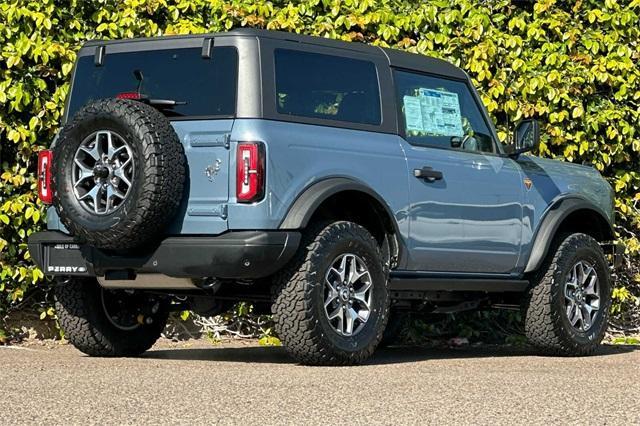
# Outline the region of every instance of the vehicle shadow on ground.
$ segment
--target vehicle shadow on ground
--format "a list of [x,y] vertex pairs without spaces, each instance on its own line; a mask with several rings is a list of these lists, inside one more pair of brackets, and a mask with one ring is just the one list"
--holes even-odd
[[[440,347],[399,346],[379,349],[364,365],[379,365],[405,363],[434,360],[486,358],[504,357],[543,356],[533,348],[527,347],[519,347],[489,345],[473,347],[469,346],[455,348]],[[232,347],[188,348],[150,350],[141,357],[153,359],[211,361],[226,362],[266,363],[273,364],[295,364],[282,347],[267,347],[250,346],[246,347]],[[592,357],[621,354],[640,350],[640,346],[622,345],[602,345]]]

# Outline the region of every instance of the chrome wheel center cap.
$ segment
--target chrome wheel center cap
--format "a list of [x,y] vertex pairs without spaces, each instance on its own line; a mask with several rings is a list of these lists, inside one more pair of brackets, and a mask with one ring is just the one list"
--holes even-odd
[[98,164],[93,170],[94,175],[99,178],[104,179],[108,178],[110,174],[110,169],[106,166],[102,164]]
[[349,299],[349,291],[347,288],[343,288],[340,292],[340,298],[342,301],[343,302],[347,302]]

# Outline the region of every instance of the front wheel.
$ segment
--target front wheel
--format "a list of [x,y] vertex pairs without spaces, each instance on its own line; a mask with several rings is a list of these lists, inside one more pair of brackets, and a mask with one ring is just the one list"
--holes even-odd
[[381,254],[376,241],[365,228],[350,222],[336,222],[314,227],[306,233],[305,240],[293,261],[277,279],[276,296],[273,308],[276,331],[287,351],[300,363],[312,365],[343,365],[360,363],[371,355],[380,341],[388,319],[389,299],[386,274]]
[[611,298],[611,286],[609,270],[603,251],[595,239],[585,234],[576,233],[563,237],[556,246],[556,250],[550,252],[536,280],[528,291],[525,306],[525,333],[532,344],[546,352],[561,355],[588,355],[595,350],[603,338],[606,331]]
[[154,296],[138,292],[114,291],[103,289],[95,279],[73,279],[59,282],[55,289],[56,307],[57,315],[66,338],[80,351],[91,356],[115,357],[140,355],[151,347],[160,336],[165,327],[168,316],[167,302]]

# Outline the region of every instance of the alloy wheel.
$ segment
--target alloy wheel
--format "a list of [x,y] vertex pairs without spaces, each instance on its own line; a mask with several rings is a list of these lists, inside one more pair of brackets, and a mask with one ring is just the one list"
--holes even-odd
[[364,261],[356,255],[348,253],[339,256],[333,261],[325,276],[324,297],[324,310],[330,324],[338,334],[347,337],[353,336],[360,332],[367,322],[371,314],[372,292],[372,278]]
[[101,130],[93,133],[84,139],[75,153],[73,167],[73,188],[76,198],[85,209],[94,214],[105,215],[112,213],[121,206],[131,191],[134,174],[134,160],[131,146],[118,134],[109,130]]
[[579,331],[584,332],[588,331],[592,326],[600,310],[600,289],[598,276],[595,267],[588,262],[583,260],[577,262],[572,268],[564,287],[566,314],[569,321],[572,327]]

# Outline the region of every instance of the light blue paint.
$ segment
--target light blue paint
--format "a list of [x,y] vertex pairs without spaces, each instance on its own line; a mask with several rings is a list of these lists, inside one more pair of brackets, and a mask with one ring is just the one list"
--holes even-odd
[[[406,269],[440,272],[471,272],[515,274],[522,272],[530,253],[535,233],[550,205],[558,199],[571,194],[578,194],[596,206],[612,219],[612,192],[606,181],[593,168],[523,155],[518,160],[496,155],[412,146],[399,136],[339,128],[255,119],[174,121],[173,125],[185,148],[189,176],[180,210],[167,232],[178,235],[216,235],[229,230],[277,230],[294,201],[312,184],[331,177],[344,177],[367,185],[385,201],[398,225],[399,237],[408,249]],[[235,153],[238,141],[260,141],[266,143],[266,196],[259,203],[241,204],[235,200]],[[442,181],[429,182],[413,177],[413,170],[425,166],[444,172]],[[48,209],[48,229],[64,230],[54,210]],[[522,182],[527,177],[534,185],[528,191]]]

